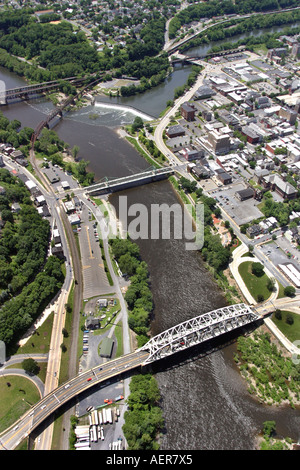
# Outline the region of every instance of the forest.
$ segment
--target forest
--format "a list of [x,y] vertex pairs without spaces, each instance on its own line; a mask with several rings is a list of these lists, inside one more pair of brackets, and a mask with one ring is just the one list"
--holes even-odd
[[[162,49],[164,38],[165,19],[159,16],[151,19],[141,29],[139,39],[128,35],[125,46],[115,46],[112,50],[105,46],[103,52],[98,53],[96,49],[86,38],[85,33],[75,31],[70,22],[62,21],[58,24],[42,23],[37,22],[31,11],[27,9],[22,9],[12,15],[8,12],[3,12],[0,23],[0,64],[13,71],[34,81],[43,81],[99,72],[110,70],[117,76],[125,75],[140,78],[148,78],[162,73],[166,74],[169,64],[166,54],[159,58],[154,58]],[[19,56],[40,66],[38,67],[29,63],[18,61]]]
[[245,15],[252,12],[254,13],[265,12],[279,9],[299,6],[298,0],[240,0],[236,2],[230,0],[226,0],[222,2],[215,0],[209,2],[194,4],[179,12],[170,22],[170,38],[175,38],[178,30],[185,24],[188,24],[194,21],[198,21],[202,18],[211,18],[217,16],[235,14]]
[[[61,262],[55,257],[46,258],[50,232],[50,223],[39,215],[30,198],[30,194],[23,182],[13,175],[8,170],[1,168],[0,173],[0,183],[3,189],[0,199],[0,208],[2,223],[0,246],[0,266],[1,272],[0,289],[0,339],[4,341],[8,349],[24,333],[55,294],[61,286],[64,278],[61,268]],[[19,202],[20,211],[16,212],[11,209],[14,202]]]
[[132,376],[130,383],[130,394],[127,401],[128,409],[124,415],[125,423],[122,428],[123,432],[128,444],[128,450],[159,450],[159,442],[156,440],[157,434],[162,428],[164,423],[161,408],[158,406],[160,398],[160,392],[155,378],[149,374]]
[[112,253],[117,261],[122,272],[130,277],[130,284],[125,295],[125,299],[128,305],[129,312],[128,321],[129,326],[137,335],[138,346],[140,347],[149,340],[147,333],[149,329],[150,319],[150,315],[153,309],[153,302],[152,295],[149,284],[149,274],[147,264],[140,260],[140,253],[138,245],[127,239],[109,239]]

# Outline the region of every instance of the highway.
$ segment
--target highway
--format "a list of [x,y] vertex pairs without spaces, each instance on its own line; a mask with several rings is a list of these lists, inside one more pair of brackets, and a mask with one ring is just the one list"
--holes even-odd
[[141,366],[148,356],[148,352],[142,351],[136,351],[95,367],[76,376],[49,393],[33,407],[10,428],[0,435],[0,448],[3,450],[12,450],[38,426],[58,408],[63,404],[84,391],[94,386],[135,368]]

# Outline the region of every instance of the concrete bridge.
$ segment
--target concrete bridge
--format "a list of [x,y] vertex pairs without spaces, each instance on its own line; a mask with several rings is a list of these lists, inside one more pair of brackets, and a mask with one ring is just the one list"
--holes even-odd
[[[92,196],[100,195],[113,192],[118,191],[137,186],[142,185],[161,180],[166,179],[169,175],[174,173],[174,168],[170,167],[165,167],[163,168],[153,169],[136,174],[120,178],[109,180],[92,185],[84,188],[84,192],[86,192]],[[74,192],[76,193],[76,189]]]
[[167,330],[154,337],[142,347],[131,353],[97,366],[74,377],[49,393],[37,403],[14,424],[0,435],[0,449],[7,450],[12,450],[38,426],[55,411],[64,404],[84,391],[96,385],[103,384],[105,387],[105,382],[121,374],[169,356],[173,354],[249,324],[264,318],[257,313],[255,309],[245,304],[238,304],[232,306],[224,307],[191,319]]
[[56,80],[25,86],[0,91],[0,105],[6,105],[9,101],[16,100],[24,100],[45,92],[57,89],[61,85],[63,81],[66,81],[77,86],[78,85],[86,80],[86,77],[81,78],[75,77],[71,77],[60,80]]

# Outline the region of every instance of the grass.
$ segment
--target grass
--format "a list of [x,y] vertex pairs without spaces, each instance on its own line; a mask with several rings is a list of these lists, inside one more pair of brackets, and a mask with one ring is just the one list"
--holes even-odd
[[[292,342],[299,340],[300,336],[300,315],[292,312],[282,310],[281,312],[282,316],[281,320],[276,319],[274,314],[273,313],[272,320],[275,324],[286,337]],[[286,323],[286,319],[287,315],[288,314],[292,316],[294,321],[292,325]]]
[[252,266],[252,262],[248,261],[240,264],[239,268],[239,272],[247,288],[252,296],[257,300],[259,295],[263,295],[264,299],[265,300],[269,298],[271,294],[267,287],[268,276],[264,273],[260,278],[254,275],[251,270]]
[[31,338],[29,338],[27,342],[22,346],[18,348],[16,354],[38,354],[36,353],[46,354],[49,352],[51,337],[53,322],[54,313],[52,312],[39,328],[35,332]]
[[[1,402],[0,400],[0,432],[4,431],[8,427],[14,423],[14,422],[34,405],[40,398],[39,392],[34,383],[26,378],[17,376],[0,377]],[[7,385],[8,382],[10,386]]]

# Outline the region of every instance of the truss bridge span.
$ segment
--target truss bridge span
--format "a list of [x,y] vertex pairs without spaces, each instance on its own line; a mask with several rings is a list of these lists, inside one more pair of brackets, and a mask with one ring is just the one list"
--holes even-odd
[[173,327],[157,335],[148,341],[145,345],[140,348],[140,351],[144,350],[149,353],[148,357],[144,360],[143,365],[153,362],[171,355],[177,352],[199,344],[205,341],[216,337],[253,322],[261,318],[254,308],[242,303],[230,306],[224,307],[188,320]]

